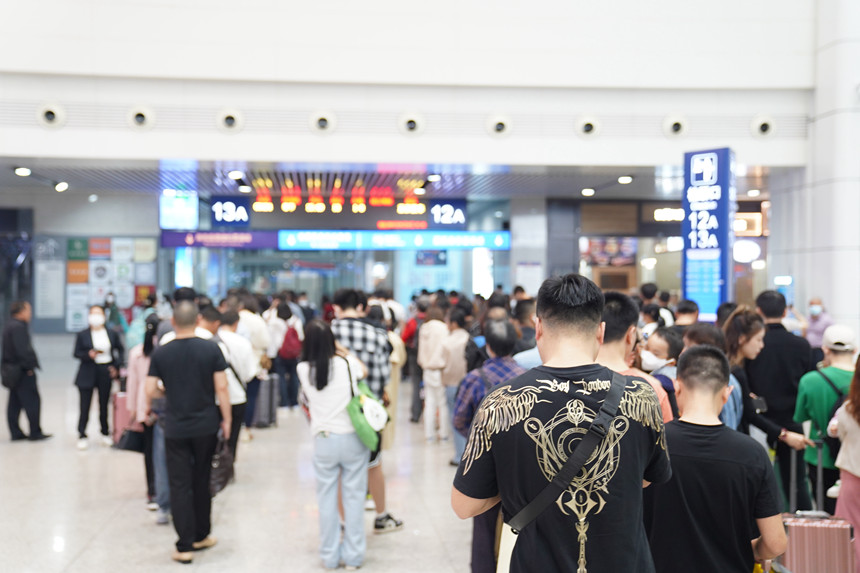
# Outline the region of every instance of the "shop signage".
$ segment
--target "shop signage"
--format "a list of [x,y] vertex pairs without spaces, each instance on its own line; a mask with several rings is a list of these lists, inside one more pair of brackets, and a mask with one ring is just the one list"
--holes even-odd
[[682,261],[682,283],[683,297],[699,304],[701,321],[715,321],[718,304],[733,299],[732,260],[734,234],[732,225],[737,207],[733,152],[727,148],[685,153],[685,189],[682,202],[684,217],[682,224],[682,235],[684,239],[684,251]]
[[236,196],[234,197],[223,197],[213,198],[213,202],[210,207],[211,217],[211,223],[213,227],[242,227],[247,228],[250,224],[250,214],[251,210],[250,197],[246,196]]
[[230,232],[205,231],[195,232],[162,231],[161,236],[161,246],[165,248],[191,247],[254,249],[273,249],[278,247],[278,231],[252,231]]

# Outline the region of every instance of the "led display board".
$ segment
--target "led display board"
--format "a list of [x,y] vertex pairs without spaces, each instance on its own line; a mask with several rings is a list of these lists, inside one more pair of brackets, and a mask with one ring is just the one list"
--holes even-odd
[[198,195],[196,191],[164,189],[159,198],[159,225],[160,229],[177,230],[196,230],[199,226],[199,206]]
[[682,283],[683,297],[696,302],[700,309],[700,320],[710,322],[716,320],[716,309],[722,302],[733,300],[732,259],[734,235],[732,225],[737,207],[733,152],[727,148],[685,153],[685,189],[682,202],[684,217],[682,224],[682,235],[684,239],[684,250],[682,260]]

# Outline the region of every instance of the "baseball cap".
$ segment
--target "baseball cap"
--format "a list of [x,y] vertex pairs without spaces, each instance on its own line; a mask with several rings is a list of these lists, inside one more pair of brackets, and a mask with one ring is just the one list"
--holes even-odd
[[856,349],[856,337],[854,331],[849,327],[842,325],[832,325],[824,331],[823,337],[822,346],[835,351],[852,351]]

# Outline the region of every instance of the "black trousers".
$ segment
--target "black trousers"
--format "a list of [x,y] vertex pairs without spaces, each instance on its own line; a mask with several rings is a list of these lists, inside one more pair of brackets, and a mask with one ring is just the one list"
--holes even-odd
[[144,424],[143,426],[144,440],[144,455],[145,471],[147,486],[147,496],[149,501],[153,500],[156,494],[155,485],[155,477],[153,457],[154,431],[153,426]]
[[111,379],[108,365],[97,365],[95,387],[85,388],[79,387],[80,399],[80,414],[79,418],[78,431],[81,438],[87,438],[86,429],[89,419],[89,413],[94,391],[98,390],[99,414],[101,429],[101,434],[105,436],[109,436],[108,411],[108,407],[111,391]]
[[473,533],[471,559],[471,573],[495,573],[496,569],[495,547],[498,515],[501,509],[501,504],[497,504],[492,508],[473,518]]
[[423,411],[423,401],[420,394],[420,388],[423,377],[423,369],[418,365],[417,358],[417,350],[412,348],[407,348],[407,363],[409,366],[409,371],[412,384],[411,420],[416,423],[420,418]]
[[18,385],[11,389],[7,409],[7,418],[11,439],[19,439],[25,436],[19,425],[20,416],[22,409],[26,412],[29,424],[30,436],[40,436],[42,432],[40,424],[40,397],[36,382],[35,373],[30,375],[24,374]]
[[166,459],[170,489],[170,502],[174,525],[179,538],[176,543],[176,549],[181,552],[193,551],[192,544],[206,538],[211,530],[211,498],[209,488],[212,458],[217,444],[217,434],[210,435],[191,438],[165,438]]
[[235,462],[237,458],[237,450],[240,431],[242,425],[242,421],[247,405],[247,403],[232,405],[231,410],[232,419],[230,436],[229,437],[229,444],[231,452],[233,453],[234,461]]
[[[825,467],[823,470],[823,503],[824,505],[823,510],[832,515],[835,513],[836,504],[837,500],[832,498],[827,498],[827,490],[834,485],[841,475],[839,469],[829,469]],[[812,488],[812,496],[817,496],[818,475],[817,477],[818,467],[812,464],[807,464],[807,468]],[[823,508],[817,508],[820,510]]]

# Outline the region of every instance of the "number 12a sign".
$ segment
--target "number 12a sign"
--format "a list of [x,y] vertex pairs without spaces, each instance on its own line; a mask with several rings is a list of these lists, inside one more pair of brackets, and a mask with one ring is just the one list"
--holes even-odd
[[211,222],[213,227],[248,227],[250,223],[250,197],[240,196],[234,197],[213,197],[213,202],[211,205]]
[[733,268],[733,250],[734,234],[732,223],[737,208],[733,152],[727,148],[685,153],[685,189],[682,203],[685,215],[682,225],[682,234],[684,238],[684,250],[682,262],[682,281],[683,297],[696,302],[700,309],[700,321],[712,321],[716,319],[716,308],[723,302],[733,300],[734,291]]

